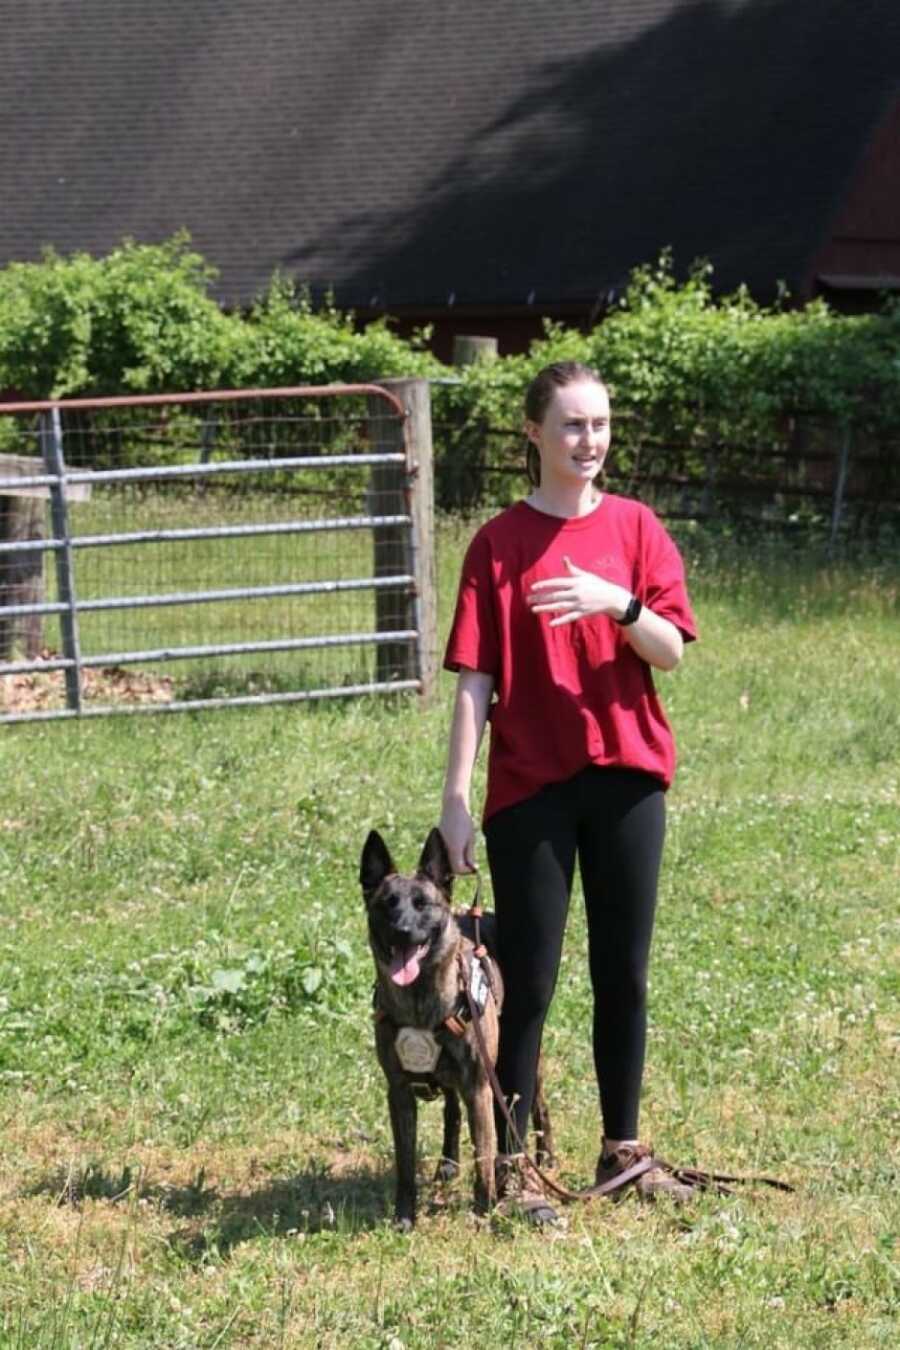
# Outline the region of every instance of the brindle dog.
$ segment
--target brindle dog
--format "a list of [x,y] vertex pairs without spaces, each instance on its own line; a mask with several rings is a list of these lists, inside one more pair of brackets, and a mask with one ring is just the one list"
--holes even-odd
[[[444,1094],[444,1133],[442,1155],[435,1179],[449,1181],[459,1173],[460,1096],[465,1103],[475,1158],[474,1202],[476,1210],[484,1214],[495,1202],[494,1164],[496,1148],[492,1092],[466,1008],[462,981],[471,979],[475,944],[466,933],[471,924],[452,915],[450,901],[453,878],[446,847],[438,829],[430,830],[414,875],[398,874],[384,841],[376,831],[370,832],[362,852],[359,876],[367,909],[369,938],[376,969],[375,1034],[378,1058],[386,1077],[397,1174],[394,1218],[400,1227],[412,1228],[416,1212],[415,1156],[416,1152],[417,1096]],[[487,971],[490,988],[479,1022],[492,1063],[496,1058],[503,989],[498,965],[490,958]],[[533,1118],[538,1134],[538,1157],[546,1163],[551,1149],[549,1123],[539,1079]],[[493,916],[485,915],[483,938],[490,946]],[[456,1033],[444,1021],[455,1021]]]

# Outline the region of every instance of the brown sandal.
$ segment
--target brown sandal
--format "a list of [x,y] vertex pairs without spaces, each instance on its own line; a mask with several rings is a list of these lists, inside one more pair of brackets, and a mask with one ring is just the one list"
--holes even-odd
[[542,1193],[528,1185],[522,1163],[523,1155],[498,1155],[495,1164],[495,1173],[498,1201],[497,1212],[504,1216],[516,1216],[524,1218],[530,1225],[540,1228],[557,1226],[560,1221],[558,1213]]
[[[667,1196],[677,1203],[682,1203],[691,1197],[695,1187],[678,1177],[677,1171],[655,1158],[649,1146],[639,1143],[634,1145],[624,1144],[609,1153],[601,1154],[597,1161],[594,1187],[586,1193],[597,1194],[612,1193],[614,1200],[622,1199],[631,1185],[642,1199],[651,1200]],[[624,1175],[629,1172],[633,1173],[630,1180]]]
[[611,1194],[618,1201],[632,1185],[642,1198],[652,1200],[667,1195],[678,1203],[684,1203],[694,1192],[709,1190],[721,1195],[734,1195],[733,1184],[762,1184],[787,1192],[793,1192],[793,1186],[768,1175],[741,1176],[676,1166],[654,1155],[651,1146],[639,1144],[625,1144],[598,1159],[594,1186],[581,1193],[585,1198]]

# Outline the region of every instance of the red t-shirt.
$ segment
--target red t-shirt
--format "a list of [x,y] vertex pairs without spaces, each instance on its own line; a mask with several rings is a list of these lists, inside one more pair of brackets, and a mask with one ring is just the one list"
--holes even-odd
[[633,651],[621,626],[604,614],[550,628],[551,613],[533,614],[525,599],[533,581],[566,575],[565,555],[577,566],[628,588],[650,609],[674,623],[688,642],[696,637],[695,621],[686,592],[682,560],[675,545],[653,512],[637,501],[606,493],[591,514],[570,519],[554,517],[521,501],[488,522],[474,536],[464,559],[455,616],[443,663],[448,670],[470,668],[494,676],[487,795],[483,818],[530,796],[549,783],[567,780],[590,763],[644,770],[669,785],[675,770],[674,739],[655,689],[650,666]]

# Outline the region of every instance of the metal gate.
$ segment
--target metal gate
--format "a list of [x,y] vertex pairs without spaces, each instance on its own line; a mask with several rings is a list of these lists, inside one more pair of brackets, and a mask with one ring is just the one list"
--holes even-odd
[[433,584],[430,419],[407,414],[428,392],[424,381],[392,381],[390,385],[337,385],[0,405],[0,628],[0,723],[274,703],[409,690],[428,693],[434,673]]

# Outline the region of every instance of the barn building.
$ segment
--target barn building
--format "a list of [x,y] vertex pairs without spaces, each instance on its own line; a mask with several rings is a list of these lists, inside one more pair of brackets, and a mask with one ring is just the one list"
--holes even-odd
[[226,306],[247,306],[278,269],[364,318],[388,313],[406,330],[431,322],[440,356],[458,331],[494,334],[505,352],[522,348],[547,316],[579,324],[593,323],[623,288],[631,268],[671,246],[679,269],[706,257],[722,292],[745,282],[761,301],[771,301],[783,282],[798,301],[822,293],[841,308],[865,308],[900,285],[900,6],[892,0],[449,0],[332,0],[326,5],[287,0],[153,0],[152,6],[108,0],[35,0],[5,7],[0,36],[3,210],[0,214],[0,261],[38,259],[44,246],[104,254],[126,236],[154,242],[187,228],[197,249],[219,269],[218,297]]

